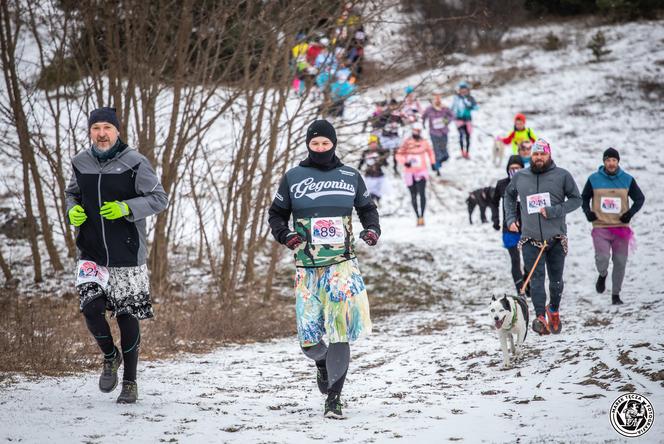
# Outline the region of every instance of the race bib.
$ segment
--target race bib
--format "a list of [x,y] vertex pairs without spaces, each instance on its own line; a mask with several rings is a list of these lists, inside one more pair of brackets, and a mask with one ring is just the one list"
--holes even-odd
[[345,240],[345,232],[342,217],[327,217],[325,218],[312,218],[311,223],[311,238],[313,244],[344,244]]
[[101,288],[105,290],[108,284],[109,276],[109,271],[107,267],[101,266],[90,260],[78,260],[76,286],[86,283],[93,282],[98,284]]
[[407,160],[410,164],[410,167],[413,168],[419,168],[422,166],[421,163],[421,157],[419,156],[409,156],[408,155]]
[[449,122],[447,119],[440,117],[442,118],[436,118],[432,119],[432,128],[435,129],[443,129],[447,127]]
[[527,210],[528,214],[533,214],[538,213],[541,208],[550,207],[551,203],[550,194],[547,192],[543,193],[539,193],[530,195],[527,196]]
[[601,197],[600,202],[600,209],[603,213],[614,214],[621,214],[621,199],[618,197]]

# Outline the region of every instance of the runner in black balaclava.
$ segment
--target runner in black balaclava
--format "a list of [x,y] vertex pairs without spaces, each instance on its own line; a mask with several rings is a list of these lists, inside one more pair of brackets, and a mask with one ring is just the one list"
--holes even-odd
[[[308,157],[300,163],[300,166],[307,167],[314,167],[323,170],[330,170],[339,166],[343,165],[335,153],[337,141],[336,132],[333,126],[327,120],[316,120],[308,127],[306,137],[306,144],[308,152]],[[326,137],[333,143],[333,147],[329,150],[324,152],[318,152],[312,151],[309,147],[310,141],[316,137]]]

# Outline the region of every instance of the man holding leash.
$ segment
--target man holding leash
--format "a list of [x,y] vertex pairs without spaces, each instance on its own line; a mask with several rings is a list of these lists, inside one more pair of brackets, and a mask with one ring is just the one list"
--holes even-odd
[[[641,208],[645,200],[643,193],[633,177],[619,167],[620,156],[617,150],[609,147],[603,154],[603,166],[589,177],[584,187],[582,195],[583,201],[582,207],[587,219],[593,225],[592,236],[595,252],[596,265],[599,275],[596,284],[596,291],[602,294],[605,290],[605,281],[608,274],[609,261],[612,257],[613,262],[612,281],[612,305],[618,305],[624,302],[619,298],[625,271],[630,243],[633,239],[633,233],[629,225],[632,218]],[[634,203],[629,208],[628,197]],[[590,204],[592,199],[592,208]]]
[[[533,330],[542,336],[550,333],[559,334],[562,326],[559,314],[559,307],[564,284],[563,279],[564,262],[568,249],[565,216],[579,207],[582,201],[577,185],[569,172],[555,165],[551,157],[551,145],[543,139],[538,139],[533,146],[531,167],[520,171],[514,175],[504,194],[505,221],[510,231],[515,232],[519,231],[516,207],[518,197],[522,224],[521,228],[522,236],[520,243],[526,271],[534,269],[530,281],[531,295],[536,315],[532,325]],[[550,303],[546,305],[545,276],[545,263],[549,276]]]

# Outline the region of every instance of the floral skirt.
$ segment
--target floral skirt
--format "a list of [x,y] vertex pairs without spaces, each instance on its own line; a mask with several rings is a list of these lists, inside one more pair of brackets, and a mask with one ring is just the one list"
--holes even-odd
[[352,259],[347,261],[325,267],[311,268],[297,268],[295,276],[296,310],[296,318],[299,341],[301,346],[306,347],[318,344],[327,334],[329,343],[350,342],[371,333],[372,326],[369,309],[369,303],[365,285],[359,270],[357,259]]

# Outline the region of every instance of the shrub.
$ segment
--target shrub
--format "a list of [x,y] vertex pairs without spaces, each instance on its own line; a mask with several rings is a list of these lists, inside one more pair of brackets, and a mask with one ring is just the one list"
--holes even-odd
[[555,51],[560,49],[563,47],[563,43],[561,39],[556,35],[552,32],[549,32],[546,36],[545,41],[543,45],[543,49],[547,51]]
[[606,41],[605,37],[602,31],[600,30],[593,36],[590,42],[587,46],[592,52],[595,58],[595,62],[599,62],[603,56],[608,54],[612,51],[605,49]]

